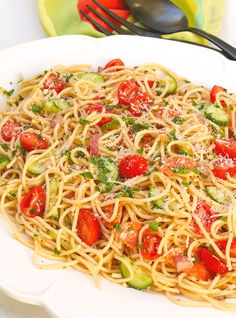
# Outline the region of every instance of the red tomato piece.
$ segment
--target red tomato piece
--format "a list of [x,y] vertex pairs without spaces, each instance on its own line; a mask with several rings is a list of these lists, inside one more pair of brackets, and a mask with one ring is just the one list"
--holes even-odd
[[[195,214],[200,220],[202,224],[207,232],[210,232],[212,224],[216,221],[216,218],[212,216],[214,213],[209,205],[204,201],[199,200],[196,207]],[[198,225],[194,220],[193,219],[190,225],[193,231],[197,234],[202,234],[201,231],[200,227]]]
[[[213,104],[214,103],[216,99],[216,95],[220,92],[226,92],[226,89],[220,86],[216,85],[214,85],[211,90],[210,93],[210,100]],[[221,101],[221,105],[224,107],[226,107],[226,103],[223,101]]]
[[186,273],[190,276],[192,276],[198,279],[206,281],[210,280],[214,278],[214,274],[204,265],[200,262],[196,262],[198,263],[193,264],[192,268],[184,271]]
[[38,149],[46,149],[50,146],[49,145],[48,141],[38,134],[33,132],[26,132],[28,131],[24,132],[20,135],[20,141],[22,146],[26,151],[30,151]]
[[[99,103],[96,103],[88,105],[87,112],[87,114],[90,114],[94,112],[98,113],[102,113],[103,111],[106,112],[106,108],[104,104],[97,102]],[[105,117],[101,119],[97,124],[98,126],[102,126],[111,121],[112,121],[112,117]]]
[[139,232],[142,227],[142,224],[138,222],[134,222],[130,221],[123,224],[121,224],[121,232],[119,232],[117,233],[120,238],[124,243],[126,245],[131,248],[134,248],[138,246],[138,238]]
[[[226,248],[228,240],[220,240],[215,242],[219,249],[224,253],[225,253]],[[230,247],[230,256],[236,258],[236,239],[233,239],[233,240]]]
[[3,140],[7,142],[10,142],[14,136],[16,138],[21,132],[21,125],[19,123],[10,121],[9,120],[2,126],[1,131],[1,135]]
[[[104,6],[109,9],[116,10],[128,10],[128,7],[125,0],[111,0],[113,1],[107,0],[99,0],[98,2]],[[81,10],[82,10],[87,13],[89,12],[89,8],[86,6],[89,5],[94,8],[97,8],[96,4],[91,0],[78,0],[77,7],[79,14]]]
[[81,209],[79,212],[77,224],[77,233],[81,240],[85,242],[86,244],[90,246],[97,242],[99,238],[101,231],[101,229],[100,224],[98,220],[95,216],[92,209]]
[[[123,61],[122,60],[117,58],[118,59],[114,59],[110,61],[105,65],[104,69],[107,69],[111,67],[118,66],[123,66],[125,65]],[[121,70],[123,68],[118,68],[120,67],[113,69],[114,72]]]
[[65,83],[63,79],[61,78],[59,74],[55,74],[53,73],[48,76],[49,77],[45,80],[44,85],[44,89],[47,89],[57,91],[55,92],[60,93],[65,87]]
[[200,257],[201,261],[208,269],[214,273],[219,274],[224,274],[228,272],[229,271],[227,267],[226,263],[221,260],[216,256],[211,253],[206,249],[202,248],[201,251]]
[[225,180],[227,179],[227,174],[228,174],[232,177],[234,177],[236,174],[236,161],[230,158],[226,158],[223,157],[219,158],[214,162],[214,167],[212,170],[213,174],[217,177],[222,179]]
[[143,257],[149,260],[153,260],[159,257],[160,256],[157,252],[159,245],[161,241],[161,237],[155,233],[156,232],[150,229],[146,229],[143,233],[142,238],[142,246],[141,253]]
[[221,155],[227,158],[236,159],[236,139],[234,136],[233,138],[227,139],[217,139],[215,142],[215,151],[217,155]]
[[31,188],[27,194],[23,198],[20,204],[20,206],[22,213],[26,215],[27,217],[31,217],[42,216],[45,208],[46,200],[46,194],[42,187],[38,186],[34,186],[36,187]]
[[131,112],[133,116],[138,117],[142,115],[142,113],[148,111],[153,105],[153,101],[150,97],[148,93],[139,93],[136,95],[134,95],[130,101],[129,111]]
[[147,172],[148,170],[148,160],[145,158],[138,155],[130,155],[128,156],[127,156],[122,159],[121,160],[119,164],[119,172],[120,176],[126,179],[132,178],[143,174]]
[[124,105],[126,106],[130,106],[130,103],[132,99],[137,93],[141,93],[141,89],[137,82],[136,81],[132,79],[133,80],[127,80],[123,82],[119,85],[118,91],[118,95],[119,103]]
[[[150,80],[146,81],[148,82],[148,85],[151,89],[153,87],[156,82],[157,81]],[[145,83],[143,80],[141,81],[144,86],[145,84]],[[158,87],[158,85],[155,86]]]

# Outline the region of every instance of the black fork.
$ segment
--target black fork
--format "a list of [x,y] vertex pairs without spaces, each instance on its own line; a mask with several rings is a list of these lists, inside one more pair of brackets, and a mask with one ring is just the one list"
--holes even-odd
[[[111,17],[118,22],[123,26],[124,26],[128,29],[126,31],[125,29],[120,27],[99,13],[93,8],[89,5],[87,5],[88,9],[91,11],[106,24],[112,28],[116,33],[121,34],[129,35],[134,34],[142,36],[155,37],[160,38],[161,34],[157,32],[151,32],[144,29],[135,25],[132,23],[122,18],[105,7],[99,3],[95,0],[92,0],[95,4],[105,12]],[[102,26],[96,21],[89,17],[85,12],[81,11],[82,15],[84,15],[90,22],[94,24],[99,31],[107,35],[107,36],[116,34],[113,32],[109,31]]]
[[[87,18],[98,30],[108,36],[116,34],[129,35],[136,35],[145,36],[149,37],[162,38],[162,34],[146,29],[140,27],[122,18],[108,9],[104,6],[99,3],[95,0],[91,0],[110,17],[121,24],[124,28],[120,27],[98,12],[88,4],[87,8],[91,11],[107,25],[112,28],[113,31],[110,31],[105,28],[87,14],[81,10],[81,14]],[[172,39],[170,41],[176,41],[194,45],[204,47],[218,52],[230,59],[232,58],[222,51],[208,46],[192,42],[182,40]]]

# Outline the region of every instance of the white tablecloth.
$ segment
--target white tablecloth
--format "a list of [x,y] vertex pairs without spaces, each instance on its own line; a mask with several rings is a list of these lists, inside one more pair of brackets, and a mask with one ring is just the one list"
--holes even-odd
[[[40,24],[37,13],[37,0],[0,0],[0,50],[21,43],[46,37]],[[0,292],[0,318],[51,318],[42,308],[18,302],[12,299]],[[235,33],[236,25],[235,19],[236,15],[236,5],[235,0],[225,0],[226,2],[225,16],[221,32],[219,36],[233,45],[236,46],[236,37]]]

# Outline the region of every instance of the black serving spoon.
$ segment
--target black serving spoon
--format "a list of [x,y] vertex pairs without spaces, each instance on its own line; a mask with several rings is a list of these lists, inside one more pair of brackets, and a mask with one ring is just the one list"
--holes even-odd
[[213,35],[206,32],[200,29],[192,27],[188,27],[188,23],[186,15],[178,7],[168,0],[126,0],[132,14],[141,22],[145,25],[152,29],[164,34],[170,34],[178,32],[187,31],[197,34],[203,37],[224,51],[229,58],[236,60],[236,49],[222,40]]

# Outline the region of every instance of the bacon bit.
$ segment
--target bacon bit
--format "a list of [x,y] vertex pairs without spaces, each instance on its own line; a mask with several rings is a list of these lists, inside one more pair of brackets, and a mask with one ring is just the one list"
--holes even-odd
[[63,120],[63,116],[60,114],[55,115],[53,118],[52,118],[50,126],[52,127],[50,128],[55,128],[57,124],[60,124]]
[[170,176],[174,175],[174,174],[171,168],[167,166],[163,165],[159,165],[156,161],[155,164],[155,165],[160,173],[161,171],[162,173],[168,175],[166,176]]
[[99,133],[97,132],[93,133],[90,133],[90,145],[89,150],[90,156],[98,156],[99,154],[99,147],[98,143],[99,139]]
[[103,67],[99,66],[98,67],[98,73],[100,73],[105,69]]
[[142,224],[138,222],[134,221],[135,222],[129,221],[131,222],[128,222],[121,224],[121,232],[115,232],[116,235],[122,240],[124,244],[130,248],[133,248],[138,246],[138,236],[139,232],[142,227]]
[[176,265],[177,271],[179,272],[186,271],[191,269],[193,265],[191,261],[188,257],[183,255],[183,254],[179,253],[181,254],[178,254],[174,257]]

